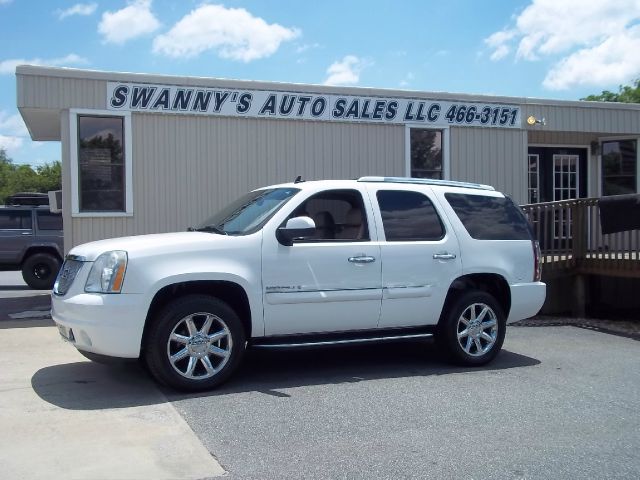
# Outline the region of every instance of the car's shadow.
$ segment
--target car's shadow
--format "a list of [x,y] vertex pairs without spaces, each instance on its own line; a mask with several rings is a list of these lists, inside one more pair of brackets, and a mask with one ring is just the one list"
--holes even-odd
[[285,390],[302,386],[336,384],[395,378],[418,377],[530,367],[542,363],[536,359],[504,350],[489,365],[474,368],[453,366],[440,359],[432,345],[425,346],[425,342],[403,343],[287,351],[283,350],[249,350],[240,368],[228,382],[212,391],[189,394],[182,394],[166,388],[162,388],[163,395],[157,390],[145,371],[137,362],[118,366],[109,366],[86,362],[57,365],[44,368],[34,374],[31,381],[33,389],[43,400],[62,408],[76,410],[89,410],[147,405],[190,398],[257,392],[280,397],[291,396]]

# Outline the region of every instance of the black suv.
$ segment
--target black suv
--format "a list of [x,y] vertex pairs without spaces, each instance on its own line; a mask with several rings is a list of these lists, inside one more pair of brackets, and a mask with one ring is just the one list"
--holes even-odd
[[32,289],[50,289],[53,285],[63,257],[63,234],[62,217],[60,213],[52,213],[46,203],[46,196],[32,195],[16,195],[9,198],[7,206],[0,206],[0,271],[21,270],[24,280]]

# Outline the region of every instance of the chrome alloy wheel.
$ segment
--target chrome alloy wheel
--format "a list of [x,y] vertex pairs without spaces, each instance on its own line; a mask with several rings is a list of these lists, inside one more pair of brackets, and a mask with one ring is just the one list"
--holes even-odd
[[210,378],[220,372],[229,360],[233,345],[231,333],[225,322],[219,317],[210,313],[201,312],[191,314],[181,319],[172,330],[167,343],[167,353],[169,361],[175,371],[183,377],[192,380],[202,380]]
[[493,346],[496,342],[498,334],[498,325],[496,313],[487,305],[483,303],[473,303],[465,309],[458,319],[457,326],[457,339],[460,346],[468,355],[478,357],[487,353]]

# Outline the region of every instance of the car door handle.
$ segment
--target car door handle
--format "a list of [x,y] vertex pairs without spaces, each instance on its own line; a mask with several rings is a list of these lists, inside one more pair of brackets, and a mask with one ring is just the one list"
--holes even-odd
[[439,253],[433,254],[433,259],[442,260],[452,260],[456,258],[456,255],[445,252],[443,253]]
[[21,232],[21,235],[30,235],[33,233],[29,232]]
[[358,264],[362,264],[371,263],[375,261],[375,257],[371,256],[353,256],[348,258],[348,261],[351,263]]

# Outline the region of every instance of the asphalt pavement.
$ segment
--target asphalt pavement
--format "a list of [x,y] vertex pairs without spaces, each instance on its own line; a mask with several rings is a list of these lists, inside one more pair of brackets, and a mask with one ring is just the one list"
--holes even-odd
[[324,478],[339,479],[554,479],[565,478],[640,478],[640,343],[635,340],[573,327],[509,327],[503,351],[490,367],[479,369],[455,368],[439,361],[430,345],[422,343],[341,348],[299,352],[251,351],[238,375],[222,388],[208,394],[183,397],[167,392],[167,396],[202,441],[234,479]]
[[22,277],[20,271],[10,271],[8,272],[0,272],[0,328],[5,328],[12,327],[17,328],[36,325],[40,326],[53,325],[49,313],[51,308],[50,295],[50,290],[34,290],[27,286]]

